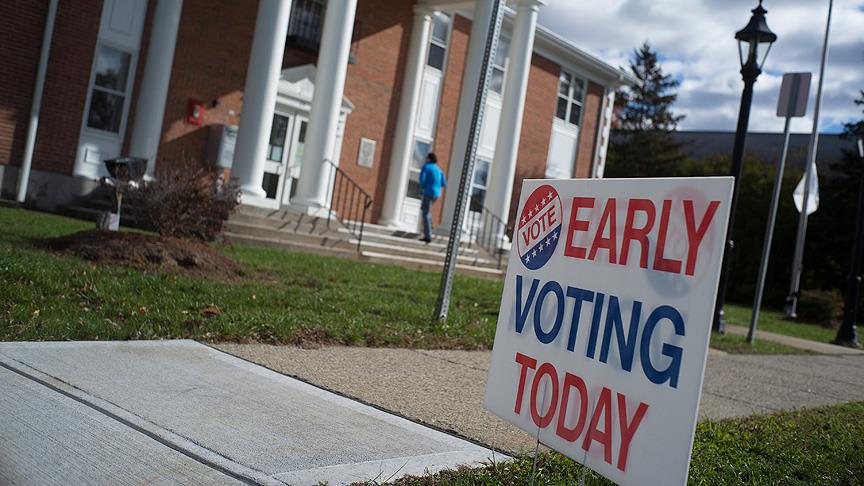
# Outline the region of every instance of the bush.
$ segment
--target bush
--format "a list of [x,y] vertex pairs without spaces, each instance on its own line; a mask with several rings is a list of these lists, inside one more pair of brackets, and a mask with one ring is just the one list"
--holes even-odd
[[842,323],[844,303],[843,299],[839,291],[835,289],[829,290],[805,290],[801,292],[797,307],[797,312],[800,318],[805,321],[818,323],[828,326],[833,326]]
[[135,214],[142,222],[145,227],[162,235],[183,238],[196,238],[206,241],[212,241],[221,231],[224,224],[239,202],[239,186],[234,179],[225,183],[212,168],[202,168],[192,164],[169,165],[162,163],[154,180],[146,183],[138,191],[130,191],[126,197]]

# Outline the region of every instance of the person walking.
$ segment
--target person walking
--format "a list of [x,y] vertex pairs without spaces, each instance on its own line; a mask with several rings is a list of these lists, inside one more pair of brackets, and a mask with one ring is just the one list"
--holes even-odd
[[421,209],[423,221],[423,228],[424,232],[421,240],[427,243],[431,242],[431,228],[432,224],[431,209],[432,204],[440,197],[442,188],[447,186],[446,179],[443,172],[437,165],[437,156],[433,153],[429,153],[419,175],[419,183],[422,190],[422,198]]

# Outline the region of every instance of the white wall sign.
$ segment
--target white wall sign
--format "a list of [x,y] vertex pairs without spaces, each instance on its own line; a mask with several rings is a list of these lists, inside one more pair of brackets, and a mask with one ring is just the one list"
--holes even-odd
[[486,393],[487,409],[533,435],[538,434],[541,442],[622,485],[686,484],[723,250],[733,178],[729,177],[671,179],[527,180],[523,185],[519,214],[502,299]]
[[358,157],[358,165],[362,167],[373,168],[374,157],[376,146],[376,141],[365,138],[361,138],[360,143]]

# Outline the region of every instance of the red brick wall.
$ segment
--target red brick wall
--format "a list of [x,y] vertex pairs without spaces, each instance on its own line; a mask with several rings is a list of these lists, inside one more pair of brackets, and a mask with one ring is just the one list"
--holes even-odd
[[602,86],[589,81],[583,107],[582,125],[580,127],[576,161],[574,173],[574,177],[579,178],[589,178],[592,165],[595,145],[595,141],[597,137],[598,119],[600,112],[604,90]]
[[[452,147],[455,136],[455,129],[462,84],[471,26],[470,20],[458,15],[454,17],[443,82],[436,128],[436,137],[433,149],[438,157],[438,164],[445,174],[448,174]],[[434,225],[440,223],[444,204],[444,194],[433,207],[432,212]],[[449,188],[444,190],[457,190],[458,181],[448,181]]]
[[[185,0],[179,28],[163,125],[162,143],[159,150],[158,164],[174,164],[187,162],[204,163],[208,138],[208,124],[238,124],[242,102],[242,97],[257,12],[257,0]],[[205,102],[204,126],[200,127],[185,122],[188,99],[196,99]]]
[[[340,157],[340,167],[373,197],[375,204],[371,213],[366,217],[370,220],[378,220],[384,196],[393,140],[392,136],[396,124],[413,17],[413,3],[402,0],[360,0],[357,9],[354,35],[356,40],[351,50],[356,56],[356,64],[349,64],[344,94],[355,107],[347,119]],[[372,168],[362,167],[357,164],[359,148],[361,137],[377,141]]]
[[40,53],[48,1],[18,3],[12,2],[0,2],[0,18],[16,20],[12,22],[5,22],[6,26],[0,32],[0,43],[3,47],[0,51],[0,165],[20,165],[28,123],[33,91]]
[[545,175],[549,146],[556,103],[560,66],[553,62],[537,54],[533,54],[525,100],[525,104],[513,190],[508,220],[508,224],[514,220],[519,201],[523,179],[543,178]]
[[[101,0],[80,0],[76,2],[59,2],[44,90],[33,165],[33,169],[72,174],[82,120],[93,56],[97,39],[101,12]],[[0,164],[20,164],[28,122],[34,82],[39,59],[48,1],[38,2],[0,2],[0,18],[14,19],[0,37],[0,72],[2,76],[0,83]]]

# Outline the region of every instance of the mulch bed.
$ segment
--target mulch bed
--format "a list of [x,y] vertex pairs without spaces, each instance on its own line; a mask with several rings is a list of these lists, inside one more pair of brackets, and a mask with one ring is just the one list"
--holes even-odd
[[160,271],[184,274],[199,277],[226,279],[232,280],[240,278],[241,270],[239,264],[215,249],[200,241],[133,232],[117,232],[97,230],[89,230],[54,238],[37,241],[37,246],[50,250],[79,257],[101,265],[111,265],[128,266],[149,271]]

